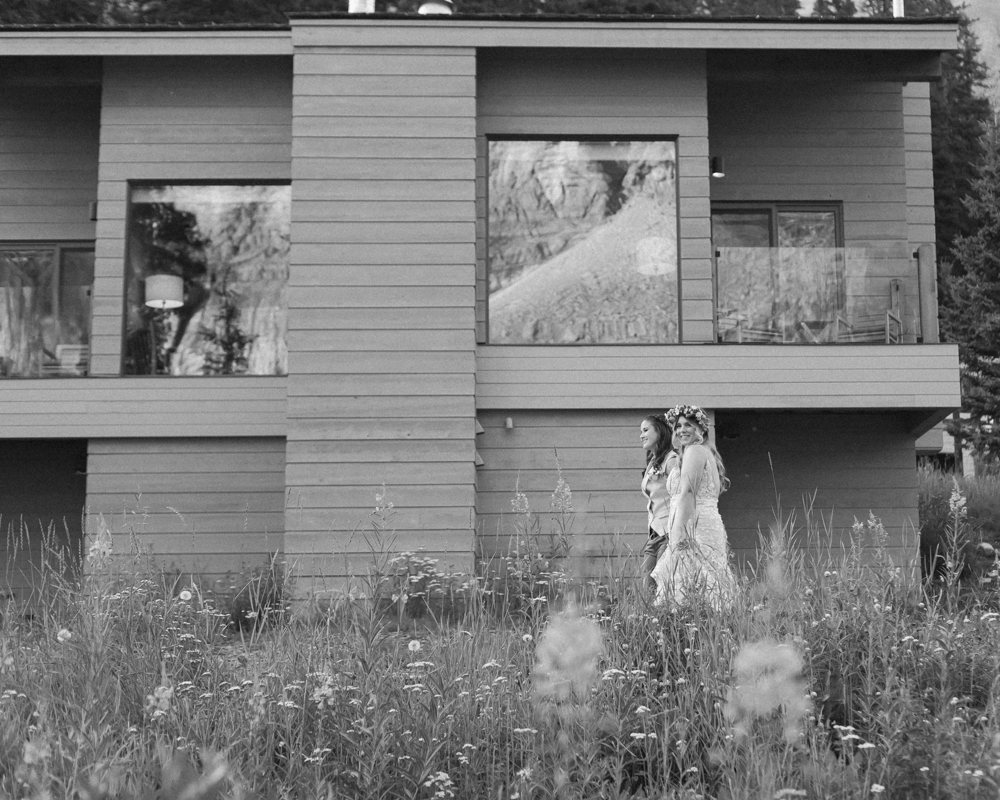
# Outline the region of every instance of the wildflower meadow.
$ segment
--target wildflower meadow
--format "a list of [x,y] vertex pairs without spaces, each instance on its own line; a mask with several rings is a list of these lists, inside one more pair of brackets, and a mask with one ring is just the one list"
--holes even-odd
[[934,582],[922,583],[892,564],[885,552],[886,533],[877,517],[854,523],[849,549],[815,569],[792,544],[797,530],[814,523],[783,516],[763,536],[759,569],[745,578],[737,603],[721,613],[694,602],[682,608],[656,609],[634,574],[637,557],[621,557],[619,572],[584,581],[564,571],[572,545],[572,493],[562,480],[547,513],[534,513],[521,495],[513,501],[511,551],[473,575],[451,575],[420,554],[391,551],[391,516],[375,514],[371,564],[360,591],[329,602],[302,602],[290,609],[280,583],[252,584],[238,611],[192,581],[171,583],[139,558],[120,558],[111,550],[107,525],[90,544],[82,577],[42,573],[31,613],[4,613],[0,625],[0,798],[185,798],[314,798],[542,800],[548,798],[1000,798],[1000,626],[996,561],[971,584],[962,580],[964,543],[974,537],[964,495],[955,483],[946,501],[943,571]]

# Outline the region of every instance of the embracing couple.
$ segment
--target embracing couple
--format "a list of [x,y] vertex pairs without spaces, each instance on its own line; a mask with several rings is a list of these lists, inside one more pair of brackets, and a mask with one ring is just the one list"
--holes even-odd
[[735,596],[736,582],[730,563],[726,531],[718,510],[718,497],[729,485],[722,460],[708,438],[709,418],[703,409],[690,405],[677,405],[665,414],[646,417],[641,424],[640,437],[647,464],[640,489],[647,498],[649,538],[643,552],[642,576],[655,591],[655,605],[682,604],[702,596],[713,608],[721,609],[729,605]]

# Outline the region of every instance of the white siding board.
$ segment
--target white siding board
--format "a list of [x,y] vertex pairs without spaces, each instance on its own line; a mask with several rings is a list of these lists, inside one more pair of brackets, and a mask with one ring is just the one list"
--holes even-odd
[[[314,585],[353,569],[346,556],[367,550],[354,531],[367,520],[383,481],[395,506],[392,525],[401,537],[469,563],[473,527],[475,375],[473,324],[475,248],[475,59],[472,51],[407,48],[380,53],[361,48],[302,50],[297,50],[293,128],[293,264],[288,303],[294,311],[289,338],[290,380],[287,486],[299,506],[287,514],[287,550]],[[335,555],[317,561],[316,550]]]
[[35,88],[3,87],[0,91],[0,240],[65,240],[93,241],[95,225],[90,219],[89,204],[97,198],[97,182],[100,104],[99,93],[91,87],[48,87],[43,94]]
[[689,401],[716,408],[950,408],[960,404],[955,346],[945,345],[717,346],[707,345],[668,347],[525,347],[479,346],[477,353],[477,404],[479,408],[619,408],[661,403],[663,397],[685,396]]
[[193,573],[210,581],[227,572],[238,573],[250,565],[261,566],[268,554],[283,550],[285,446],[283,438],[244,438],[234,439],[197,438],[146,440],[116,438],[92,439],[89,445],[87,474],[87,532],[95,534],[101,514],[113,531],[115,551],[128,555],[132,546],[130,529],[134,531],[140,548],[152,555],[158,567]]
[[[206,377],[163,378],[133,377],[129,378],[81,378],[14,380],[0,381],[0,402],[11,412],[0,416],[0,437],[84,438],[113,436],[154,437],[187,437],[195,433],[211,436],[244,436],[249,428],[262,435],[284,436],[286,428],[286,379],[282,377],[263,378],[241,377],[224,378]],[[116,330],[120,337],[120,323]]]

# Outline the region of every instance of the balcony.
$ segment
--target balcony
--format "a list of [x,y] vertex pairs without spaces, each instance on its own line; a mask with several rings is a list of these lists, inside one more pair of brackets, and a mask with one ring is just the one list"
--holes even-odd
[[918,262],[902,246],[881,248],[759,247],[727,247],[716,249],[716,341],[721,343],[796,344],[913,343],[922,340]]

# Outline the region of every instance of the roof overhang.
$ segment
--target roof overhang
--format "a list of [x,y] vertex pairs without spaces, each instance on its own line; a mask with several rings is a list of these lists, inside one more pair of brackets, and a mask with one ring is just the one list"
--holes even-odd
[[333,14],[327,15],[292,14],[290,26],[131,27],[127,28],[0,26],[0,54],[10,56],[288,56],[295,48],[315,46],[359,47],[565,48],[644,49],[690,49],[710,51],[888,52],[934,54],[956,49],[958,28],[955,20],[853,20],[837,21],[796,18],[778,20],[699,18],[595,18],[503,17]]
[[918,21],[855,20],[839,22],[801,18],[778,20],[699,18],[618,18],[586,19],[537,17],[525,18],[485,18],[454,16],[417,17],[398,15],[322,15],[290,14],[294,46],[406,46],[492,48],[568,48],[742,50],[920,51],[934,53],[957,49],[957,22],[952,20]]
[[167,28],[160,29],[40,28],[0,28],[0,54],[7,56],[107,57],[112,56],[289,56],[293,54],[291,34],[289,28],[267,29],[189,29]]

